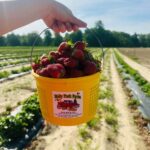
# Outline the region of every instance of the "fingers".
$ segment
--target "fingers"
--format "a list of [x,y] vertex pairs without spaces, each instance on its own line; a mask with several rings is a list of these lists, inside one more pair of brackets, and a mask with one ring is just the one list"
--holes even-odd
[[52,26],[50,27],[53,31],[58,33],[61,32],[63,33],[67,31],[69,32],[74,31],[76,31],[80,28],[78,26],[67,22],[68,23],[65,23],[58,21],[55,20]]
[[79,29],[79,28],[77,25],[73,25],[73,31],[78,31]]
[[72,30],[72,25],[69,23],[65,23],[66,28],[68,32],[71,32]]
[[83,28],[87,27],[87,24],[81,20],[73,16],[71,16],[70,20],[71,18],[71,23],[79,27],[79,28]]
[[[69,22],[65,23],[57,20],[54,20],[52,24],[49,24],[48,21],[45,21],[45,22],[49,28],[50,27],[54,32],[58,33],[61,32],[63,33],[67,31],[69,32],[74,31],[80,30],[78,29],[81,27],[81,23],[80,26],[76,24],[70,23]],[[85,27],[86,24],[84,23],[83,22],[82,27]]]

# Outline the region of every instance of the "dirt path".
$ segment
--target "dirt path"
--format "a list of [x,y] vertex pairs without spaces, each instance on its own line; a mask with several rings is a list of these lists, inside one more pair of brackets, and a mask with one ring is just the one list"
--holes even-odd
[[17,103],[20,102],[26,98],[27,98],[35,92],[36,88],[35,81],[32,76],[33,75],[25,75],[27,76],[22,76],[24,77],[17,78],[11,81],[5,82],[0,84],[0,113],[4,111],[5,111],[6,106],[8,106],[8,105],[12,107],[16,106]]
[[123,58],[126,63],[130,65],[130,66],[138,71],[139,71],[139,72],[141,75],[142,76],[148,81],[150,82],[150,69],[147,68],[139,64],[126,56],[120,53],[119,53]]
[[58,128],[56,132],[53,132],[55,133],[50,135],[50,136],[45,137],[46,143],[47,143],[45,149],[46,150],[60,150],[64,149],[65,150],[69,150],[71,146],[75,140],[73,140],[77,137],[78,131],[78,130],[77,126],[67,127],[63,127],[63,126],[59,128]]
[[111,59],[111,72],[112,76],[113,90],[115,101],[116,108],[118,109],[119,113],[118,122],[119,120],[119,126],[118,142],[119,147],[117,148],[120,150],[146,150],[146,147],[141,136],[138,134],[138,130],[134,124],[133,121],[132,117],[128,109],[127,104],[127,98],[123,90],[120,78],[119,79],[119,75],[116,69],[116,67],[112,58]]
[[150,48],[118,48],[120,52],[127,56],[128,57],[132,59],[138,63],[144,66],[149,69],[150,69],[150,58],[149,60],[150,56]]

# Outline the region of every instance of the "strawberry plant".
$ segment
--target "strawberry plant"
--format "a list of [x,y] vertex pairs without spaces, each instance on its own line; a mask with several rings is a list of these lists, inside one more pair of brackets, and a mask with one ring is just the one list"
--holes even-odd
[[5,78],[6,78],[11,74],[9,72],[5,71],[1,72],[0,73],[0,79]]
[[37,96],[35,93],[34,95],[25,100],[23,104],[21,112],[20,112],[15,116],[10,116],[12,115],[1,117],[0,120],[0,145],[5,145],[12,142],[15,142],[21,138],[25,136],[25,135],[32,126],[41,118],[41,114],[38,101],[37,100]]
[[8,78],[11,74],[18,74],[22,72],[26,72],[31,70],[31,67],[29,66],[25,67],[20,68],[22,69],[11,70],[10,72],[6,71],[4,71],[0,72],[0,79],[4,78]]
[[150,83],[143,78],[138,72],[139,71],[137,71],[131,67],[123,60],[119,54],[115,51],[115,55],[119,63],[122,65],[123,69],[126,73],[131,75],[141,88],[142,91],[146,93],[147,96],[150,96]]

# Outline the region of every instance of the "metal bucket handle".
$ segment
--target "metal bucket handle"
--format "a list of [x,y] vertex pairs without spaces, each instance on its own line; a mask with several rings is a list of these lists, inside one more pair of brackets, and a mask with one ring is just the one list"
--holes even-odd
[[[96,32],[92,31],[91,29],[87,28],[90,32],[91,34],[92,32],[92,34],[98,42],[99,46],[100,44],[100,49],[102,52],[102,57],[100,57],[100,61],[102,64],[102,66],[104,66],[104,62],[103,59],[104,61],[105,52],[103,48],[102,42],[101,41],[97,35],[96,36]],[[51,29],[49,28],[44,29],[41,33],[40,31],[39,36],[36,37],[33,43],[31,50],[30,60],[31,66],[32,64],[33,60],[32,62],[33,51],[36,43],[39,37],[40,36],[47,30]]]

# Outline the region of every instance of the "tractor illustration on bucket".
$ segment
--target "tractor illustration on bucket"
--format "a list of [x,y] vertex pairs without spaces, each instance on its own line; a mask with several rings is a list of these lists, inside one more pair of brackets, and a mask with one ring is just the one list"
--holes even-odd
[[58,109],[66,110],[71,111],[77,111],[77,108],[80,106],[77,102],[76,98],[73,100],[68,100],[58,101],[57,108]]

